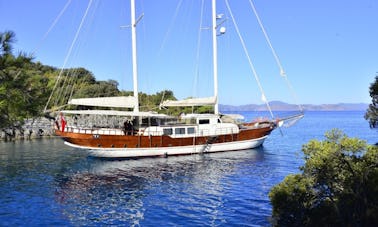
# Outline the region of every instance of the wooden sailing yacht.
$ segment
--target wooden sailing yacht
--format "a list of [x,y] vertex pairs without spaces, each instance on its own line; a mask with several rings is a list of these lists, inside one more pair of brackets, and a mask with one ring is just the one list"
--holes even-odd
[[[135,2],[131,0],[132,59],[133,67],[133,85],[134,89],[133,96],[73,99],[67,104],[82,106],[88,106],[101,107],[101,110],[63,110],[59,113],[66,115],[120,116],[126,118],[124,123],[115,127],[81,127],[72,122],[67,123],[61,116],[61,122],[57,123],[55,133],[64,140],[66,145],[88,150],[89,154],[96,157],[117,158],[163,156],[239,150],[254,148],[260,146],[273,130],[282,125],[283,120],[269,120],[244,123],[240,122],[235,115],[224,115],[219,113],[218,104],[217,44],[216,0],[212,0],[212,30],[213,52],[214,96],[205,98],[188,99],[179,101],[166,100],[161,103],[161,107],[178,106],[200,106],[209,105],[214,107],[214,114],[184,114],[174,117],[154,112],[139,112],[137,64],[136,51],[136,31],[137,21],[135,17]],[[115,108],[132,108],[134,111],[104,110],[104,107]],[[297,114],[297,118],[303,116]]]

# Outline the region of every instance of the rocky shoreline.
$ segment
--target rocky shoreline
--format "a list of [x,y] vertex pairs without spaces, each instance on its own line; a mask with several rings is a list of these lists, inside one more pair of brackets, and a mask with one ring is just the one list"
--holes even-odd
[[9,128],[1,129],[0,134],[0,141],[5,141],[24,140],[28,140],[40,138],[48,138],[55,137],[54,131],[53,128],[53,121],[46,118],[40,117],[42,118],[30,119],[26,119],[23,125],[20,127]]

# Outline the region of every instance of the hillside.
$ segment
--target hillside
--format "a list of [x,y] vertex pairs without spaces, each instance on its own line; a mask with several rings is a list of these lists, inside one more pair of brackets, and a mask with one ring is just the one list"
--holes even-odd
[[[364,103],[339,103],[337,104],[323,104],[319,105],[307,104],[303,104],[302,107],[305,111],[364,111],[368,108],[368,104]],[[262,104],[258,105],[254,104],[249,104],[247,105],[234,106],[232,105],[220,105],[220,110],[223,111],[267,111],[266,105]],[[298,111],[298,106],[294,104],[289,104],[284,102],[278,101],[273,101],[269,103],[273,111]]]

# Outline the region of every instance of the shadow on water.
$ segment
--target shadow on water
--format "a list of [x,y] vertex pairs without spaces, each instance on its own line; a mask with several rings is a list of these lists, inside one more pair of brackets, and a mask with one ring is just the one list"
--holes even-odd
[[55,179],[58,183],[56,194],[57,201],[65,207],[64,213],[72,223],[83,225],[94,222],[100,224],[125,224],[129,225],[148,224],[183,224],[190,219],[193,225],[205,225],[226,223],[228,218],[222,213],[225,208],[225,198],[233,183],[228,178],[240,171],[241,166],[261,162],[264,158],[264,148],[249,150],[197,155],[179,156],[164,158],[151,158],[120,160],[106,160],[94,158],[87,158],[87,168],[74,173],[68,173],[60,176]]

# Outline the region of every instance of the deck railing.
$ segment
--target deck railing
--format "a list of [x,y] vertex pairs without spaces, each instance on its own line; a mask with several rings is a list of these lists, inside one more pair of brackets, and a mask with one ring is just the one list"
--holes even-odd
[[125,135],[124,131],[122,129],[118,129],[100,128],[96,128],[92,129],[84,128],[70,127],[66,127],[65,130],[65,132],[79,133],[84,134],[90,134],[109,135]]
[[[218,135],[235,134],[239,132],[239,130],[238,129],[231,127],[211,129],[196,129],[195,133],[188,134],[187,132],[184,134],[175,134],[174,131],[175,127],[171,127],[173,128],[173,134],[167,136],[177,137],[200,136],[209,136]],[[64,132],[78,133],[83,134],[87,134],[110,135],[126,135],[126,132],[122,129],[100,128],[86,128],[70,127],[66,127]],[[147,135],[152,136],[162,136],[163,132],[160,130],[152,131],[154,130],[149,129]],[[135,133],[139,135],[144,135],[144,129],[141,129],[138,131],[129,132],[129,136]]]

